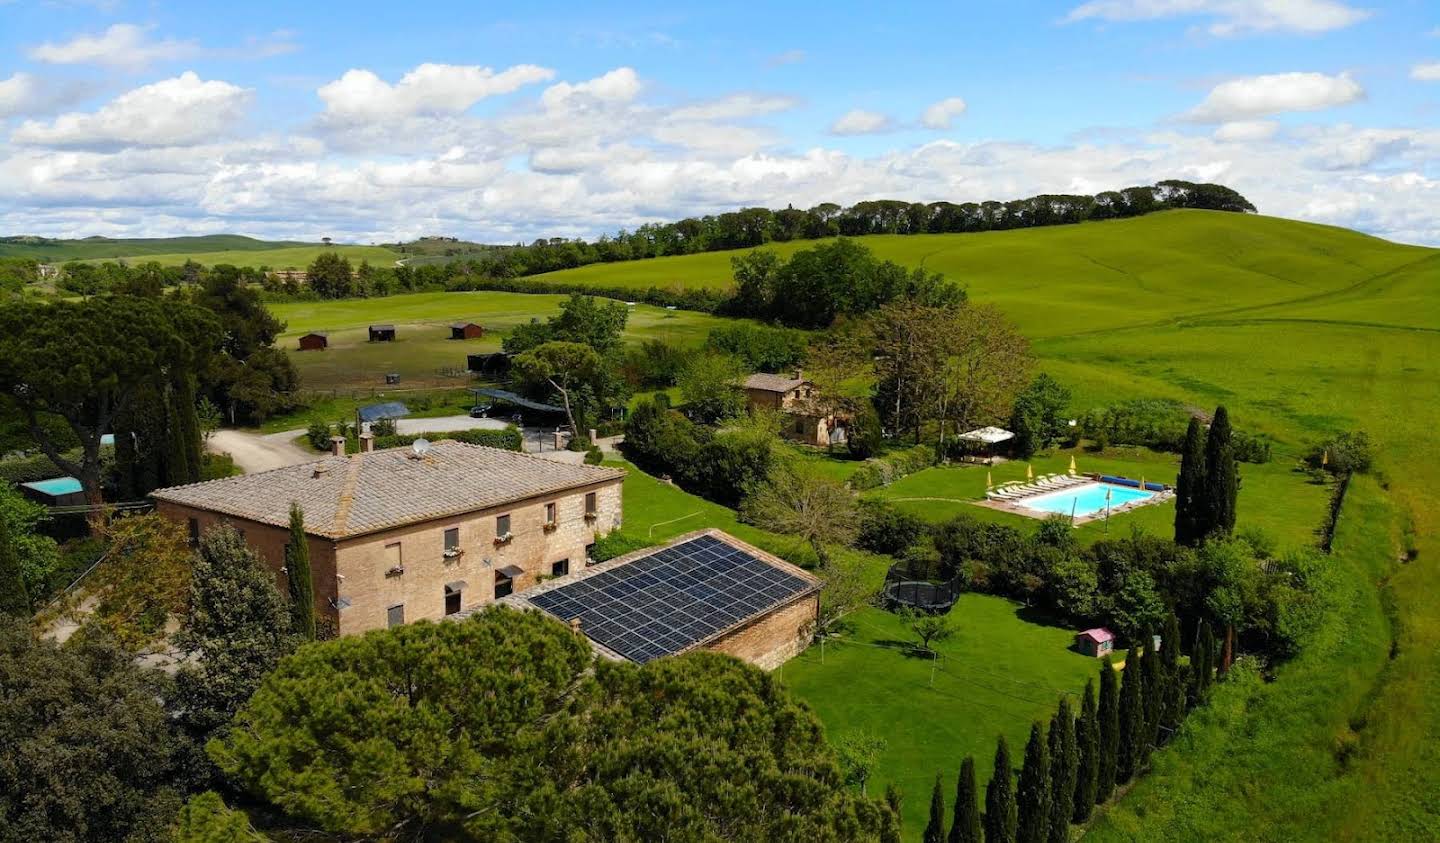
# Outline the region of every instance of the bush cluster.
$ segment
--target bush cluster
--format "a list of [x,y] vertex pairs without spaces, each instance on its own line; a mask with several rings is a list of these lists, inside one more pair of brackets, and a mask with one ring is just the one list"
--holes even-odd
[[[1076,433],[1100,446],[1117,445],[1140,446],[1171,453],[1183,451],[1191,411],[1178,402],[1160,399],[1136,399],[1088,411],[1079,418]],[[1266,437],[1234,430],[1231,445],[1238,461],[1259,464],[1271,460],[1272,442]]]
[[648,473],[671,476],[682,488],[707,499],[731,507],[738,506],[748,489],[768,475],[774,461],[773,446],[776,432],[752,426],[716,429],[697,424],[653,399],[641,399],[626,424],[626,435],[622,447],[626,456]]
[[1337,475],[1345,475],[1355,473],[1365,474],[1371,470],[1373,459],[1372,448],[1368,435],[1362,431],[1350,431],[1338,434],[1314,446],[1305,458],[1306,463],[1313,468],[1326,470]]
[[430,441],[451,440],[473,445],[485,446],[518,452],[523,450],[523,442],[521,432],[513,426],[498,430],[482,429],[411,434],[398,434],[387,436],[376,436],[375,445],[377,449],[391,448],[409,445],[418,439],[424,438]]
[[876,488],[887,485],[907,475],[927,468],[935,464],[936,460],[934,449],[927,445],[916,446],[891,452],[882,457],[874,457],[867,459],[864,465],[851,475],[849,482],[853,489],[860,491]]

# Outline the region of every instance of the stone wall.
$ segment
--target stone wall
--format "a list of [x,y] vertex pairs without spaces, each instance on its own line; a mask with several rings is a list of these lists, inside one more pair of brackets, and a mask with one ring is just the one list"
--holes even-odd
[[731,655],[756,665],[766,670],[773,670],[805,649],[811,639],[819,605],[819,594],[811,594],[789,605],[776,610],[708,645],[707,649]]

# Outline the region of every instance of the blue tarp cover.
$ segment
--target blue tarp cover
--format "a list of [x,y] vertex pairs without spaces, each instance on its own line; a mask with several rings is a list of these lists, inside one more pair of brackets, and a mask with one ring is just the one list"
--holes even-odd
[[387,402],[365,406],[358,409],[357,414],[361,422],[372,422],[384,419],[391,419],[403,417],[409,414],[408,408],[402,402]]
[[563,413],[565,408],[534,401],[512,392],[495,388],[476,388],[470,390],[478,396],[482,396],[509,403],[522,408],[540,412]]

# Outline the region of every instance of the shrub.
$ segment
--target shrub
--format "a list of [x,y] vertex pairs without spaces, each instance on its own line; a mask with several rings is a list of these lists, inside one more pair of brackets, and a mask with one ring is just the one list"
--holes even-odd
[[[1343,432],[1316,445],[1306,457],[1307,464],[1314,468],[1323,468],[1335,474],[1360,473],[1367,473],[1371,470],[1373,459],[1371,444],[1368,435],[1362,431]],[[1328,462],[1324,458],[1328,452]]]
[[707,347],[711,350],[739,357],[752,370],[775,372],[795,367],[804,359],[809,338],[808,332],[795,329],[738,322],[713,329],[708,336]]
[[592,445],[587,449],[584,462],[590,465],[598,465],[602,463],[604,458],[603,452],[598,446]]
[[[1154,450],[1176,453],[1183,451],[1191,411],[1178,402],[1158,399],[1137,399],[1087,411],[1078,421],[1078,431],[1102,449],[1112,444],[1148,447]],[[1271,441],[1266,437],[1234,431],[1231,440],[1236,460],[1253,463],[1267,463],[1271,456]]]
[[860,526],[857,544],[863,549],[878,553],[892,555],[899,554],[918,542],[925,531],[925,524],[919,517],[903,511],[883,500],[863,500],[860,505]]
[[1231,441],[1233,454],[1238,461],[1255,464],[1261,464],[1269,462],[1271,458],[1272,442],[1268,437],[1240,432],[1233,432]]
[[847,447],[851,456],[857,459],[869,459],[879,452],[883,444],[883,430],[879,416],[872,405],[866,402],[857,410],[847,433]]
[[451,440],[473,445],[480,445],[518,452],[523,450],[521,433],[516,427],[507,427],[499,430],[481,429],[411,434],[400,434],[375,438],[375,448],[380,449],[406,446],[421,438],[432,441]]
[[652,542],[630,534],[619,531],[613,531],[607,535],[597,538],[592,549],[590,558],[597,562],[603,562],[651,546]]
[[371,424],[370,431],[375,437],[392,436],[397,434],[397,425],[395,420],[390,418],[384,418],[376,421]]
[[331,433],[331,424],[315,418],[308,423],[305,436],[312,449],[319,451],[328,450]]
[[856,490],[863,490],[881,487],[909,474],[931,466],[935,463],[935,453],[931,447],[922,445],[892,452],[883,457],[868,459],[865,464],[850,477],[850,486]]
[[[34,455],[0,460],[0,480],[16,484],[53,478],[63,474],[45,454]],[[113,474],[114,464],[114,446],[101,446],[102,473],[107,479]],[[81,459],[81,450],[77,448],[64,454],[67,459],[77,461]]]

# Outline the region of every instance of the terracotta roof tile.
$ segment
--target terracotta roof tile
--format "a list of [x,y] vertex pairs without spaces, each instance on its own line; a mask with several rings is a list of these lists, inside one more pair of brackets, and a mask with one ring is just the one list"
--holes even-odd
[[150,495],[155,499],[218,512],[263,523],[286,527],[291,500],[301,503],[308,533],[329,538],[341,538],[482,509],[623,477],[623,469],[561,463],[533,455],[441,439],[420,459],[407,447],[329,458],[264,472],[157,490]]

